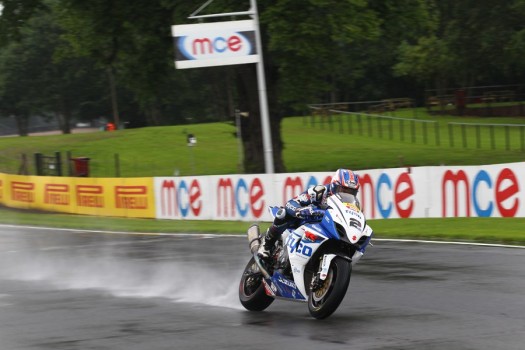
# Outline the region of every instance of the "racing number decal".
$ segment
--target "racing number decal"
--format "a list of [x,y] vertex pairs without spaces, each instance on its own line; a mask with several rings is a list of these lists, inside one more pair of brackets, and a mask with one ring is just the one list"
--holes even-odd
[[350,218],[349,224],[351,227],[355,227],[355,228],[359,229],[361,228],[361,224],[358,220],[354,218]]

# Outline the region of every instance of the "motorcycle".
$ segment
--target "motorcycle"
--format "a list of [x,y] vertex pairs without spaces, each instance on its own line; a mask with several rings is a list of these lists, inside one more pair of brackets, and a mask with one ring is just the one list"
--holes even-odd
[[[360,260],[370,242],[373,232],[360,209],[359,203],[353,194],[345,193],[337,193],[327,198],[327,207],[320,217],[307,217],[302,219],[297,229],[287,229],[276,243],[269,259],[262,259],[257,256],[257,251],[261,243],[261,236],[259,227],[256,223],[249,227],[247,234],[252,257],[244,269],[239,286],[239,298],[242,305],[249,311],[263,311],[272,304],[275,299],[307,302],[310,315],[317,319],[323,319],[334,313],[342,301],[347,291],[353,266]],[[270,213],[275,217],[279,207],[269,206]]]

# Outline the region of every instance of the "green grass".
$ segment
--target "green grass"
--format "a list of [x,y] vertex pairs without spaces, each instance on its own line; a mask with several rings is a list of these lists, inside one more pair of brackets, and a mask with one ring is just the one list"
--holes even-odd
[[[457,138],[456,147],[450,147],[448,141],[448,128],[446,123],[439,121],[441,140],[441,147],[432,143],[424,144],[421,129],[416,129],[416,142],[412,143],[408,131],[410,124],[405,120],[405,140],[401,141],[400,137],[399,122],[395,120],[393,130],[393,140],[389,136],[388,129],[383,130],[382,139],[379,135],[375,120],[370,123],[372,128],[370,137],[367,118],[360,118],[363,124],[361,134],[354,115],[353,129],[350,129],[346,115],[340,115],[333,118],[331,126],[328,120],[322,122],[318,116],[313,124],[311,117],[284,119],[282,129],[286,131],[285,143],[286,147],[283,153],[285,163],[289,171],[323,171],[330,170],[343,166],[358,170],[362,169],[391,168],[406,166],[465,165],[492,164],[496,158],[498,163],[524,161],[525,153],[515,147],[509,151],[500,145],[504,143],[502,138],[498,139],[499,147],[493,150],[485,148],[482,152],[475,145],[471,135],[467,135],[471,148],[463,148],[458,142],[462,139]],[[430,140],[431,130],[427,129],[428,135]],[[514,144],[520,145],[518,141],[514,140]],[[341,124],[337,118],[343,119]]]
[[[28,156],[30,173],[35,173],[33,155],[38,152],[50,156],[59,151],[65,160],[67,151],[70,151],[73,157],[90,157],[90,172],[92,177],[115,177],[117,173],[114,155],[118,155],[120,163],[120,177],[131,177],[172,176],[177,172],[181,175],[197,174],[201,175],[218,174],[237,172],[237,144],[234,135],[235,128],[227,122],[184,126],[150,127],[146,128],[122,130],[111,132],[98,131],[93,133],[87,133],[64,135],[37,136],[0,138],[0,171],[16,173],[20,164],[21,153]],[[187,146],[186,139],[188,133],[196,134],[198,144],[191,148]],[[63,170],[67,175],[66,166]]]
[[[525,218],[448,218],[444,219],[412,219],[368,220],[369,225],[374,229],[375,238],[402,238],[444,240],[452,240],[506,244],[525,245],[525,236],[522,231],[525,226]],[[117,231],[148,233],[200,233],[235,234],[244,235],[251,223],[238,221],[157,220],[128,218],[113,218],[60,214],[50,214],[46,215],[42,213],[0,208],[0,223],[59,228],[78,228],[94,230]],[[269,222],[261,223],[261,229],[267,229]]]
[[[376,120],[361,117],[361,133],[354,117],[351,131],[346,115],[332,118],[332,124],[317,117],[314,124],[310,117],[289,117],[282,121],[282,135],[284,143],[283,157],[287,172],[318,171],[330,171],[343,166],[357,170],[406,166],[445,165],[466,165],[494,163],[495,158],[498,163],[523,161],[525,157],[519,128],[510,128],[510,149],[506,150],[505,131],[500,127],[495,134],[495,149],[490,148],[488,129],[480,131],[481,149],[477,147],[476,130],[470,126],[466,131],[467,147],[463,147],[461,127],[454,128],[454,147],[450,146],[447,121],[481,123],[491,123],[496,122],[522,124],[524,118],[479,118],[431,117],[422,109],[416,112],[409,110],[396,111],[394,116],[412,118],[416,115],[419,120],[437,120],[441,145],[435,145],[434,131],[430,126],[426,131],[428,141],[425,145],[423,127],[417,123],[413,141],[410,133],[412,126],[408,121],[403,122],[403,132],[397,119],[392,126],[392,140],[387,124],[383,123],[383,132],[380,138]],[[238,142],[234,135],[236,127],[228,122],[192,125],[145,128],[83,134],[0,138],[0,172],[17,173],[22,153],[28,155],[29,172],[35,174],[33,154],[38,152],[49,156],[60,150],[64,159],[68,150],[75,156],[90,157],[91,177],[114,177],[117,173],[115,154],[120,159],[120,176],[125,177],[226,174],[239,172],[239,157]],[[193,133],[197,138],[197,145],[189,148],[186,143],[187,133]]]
[[243,233],[250,224],[246,222],[234,221],[219,221],[163,220],[130,218],[83,216],[84,215],[63,214],[55,214],[32,211],[32,212],[1,207],[0,210],[0,223],[5,224],[23,225],[59,228],[78,228],[94,230],[138,232],[147,233],[157,233],[161,232],[172,233],[228,233],[232,234],[239,233]]

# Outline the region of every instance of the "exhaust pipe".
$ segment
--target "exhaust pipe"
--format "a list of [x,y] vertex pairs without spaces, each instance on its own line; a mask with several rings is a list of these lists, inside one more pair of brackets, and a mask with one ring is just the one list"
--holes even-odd
[[256,224],[254,224],[248,228],[247,233],[249,243],[249,247],[251,251],[252,254],[255,254],[258,250],[261,243],[260,232],[259,226]]
[[249,247],[254,258],[255,262],[266,279],[270,279],[271,277],[260,258],[257,256],[257,252],[260,246],[261,242],[260,230],[258,224],[252,224],[247,231],[247,234],[249,243]]

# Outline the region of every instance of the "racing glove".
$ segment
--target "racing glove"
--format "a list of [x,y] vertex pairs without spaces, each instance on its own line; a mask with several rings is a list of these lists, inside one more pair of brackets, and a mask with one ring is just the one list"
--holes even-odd
[[309,220],[321,220],[324,215],[324,210],[316,209],[313,208],[309,206],[308,207],[300,208],[296,213],[296,217],[300,219]]

